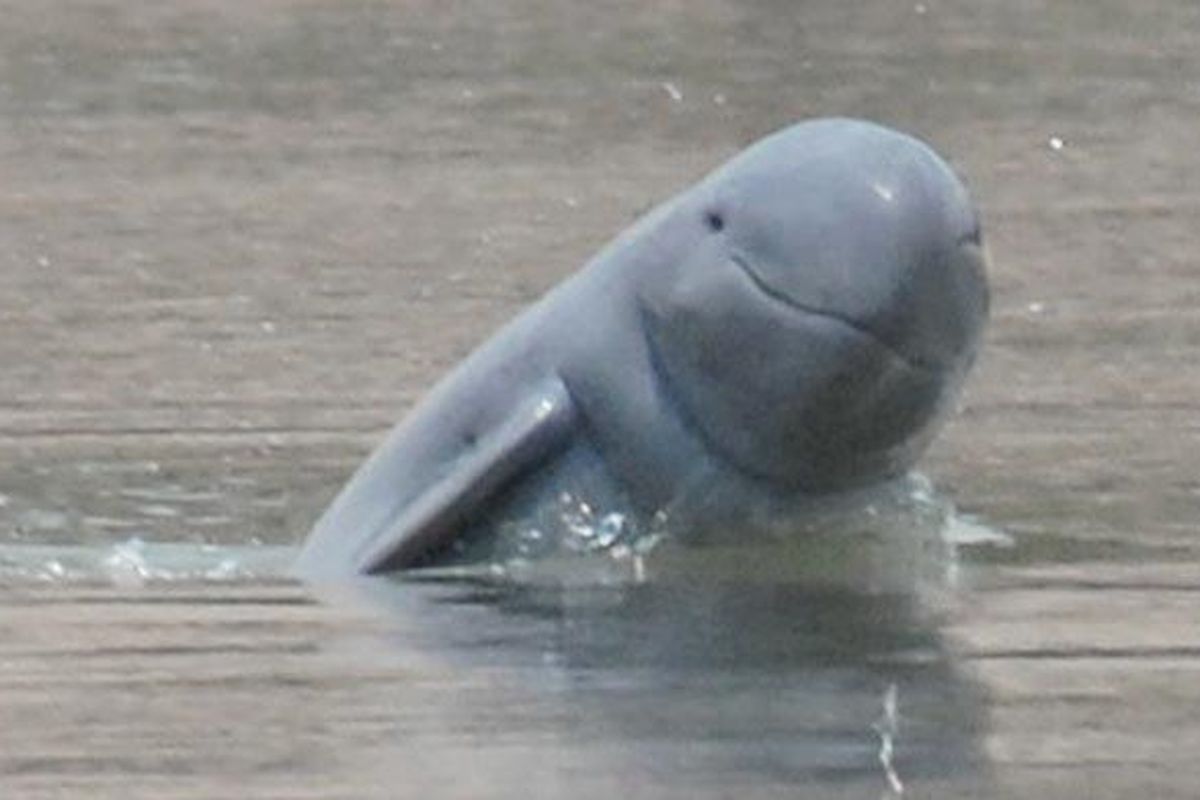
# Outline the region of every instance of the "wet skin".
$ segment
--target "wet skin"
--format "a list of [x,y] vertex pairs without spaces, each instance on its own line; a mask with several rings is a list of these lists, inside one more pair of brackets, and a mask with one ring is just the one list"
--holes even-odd
[[386,572],[435,562],[463,537],[478,538],[501,521],[554,502],[566,487],[595,487],[594,505],[618,501],[644,519],[658,512],[681,521],[736,519],[763,507],[795,509],[812,500],[879,482],[906,471],[926,447],[973,361],[987,314],[988,294],[978,218],[962,184],[938,156],[916,139],[869,123],[834,118],[801,123],[765,138],[640,220],[576,273],[492,337],[440,382],[364,464],[317,523],[301,555],[297,571],[313,580]]

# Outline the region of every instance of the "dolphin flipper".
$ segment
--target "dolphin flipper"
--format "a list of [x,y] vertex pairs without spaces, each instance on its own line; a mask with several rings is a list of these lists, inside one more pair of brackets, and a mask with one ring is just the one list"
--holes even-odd
[[472,449],[459,456],[453,467],[411,502],[396,519],[369,540],[355,556],[356,568],[361,573],[372,574],[408,567],[422,555],[449,543],[472,512],[518,476],[557,452],[569,440],[576,421],[575,405],[562,382],[555,379],[542,390],[525,399],[503,424],[483,436]]

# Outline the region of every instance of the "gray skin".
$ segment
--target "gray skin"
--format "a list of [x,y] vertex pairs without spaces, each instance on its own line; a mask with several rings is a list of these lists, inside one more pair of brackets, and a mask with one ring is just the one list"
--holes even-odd
[[962,183],[930,148],[909,136],[863,121],[831,119],[803,122],[766,137],[634,224],[589,263],[498,332],[441,381],[362,466],[313,529],[296,567],[300,576],[319,580],[392,571],[442,562],[467,538],[487,537],[501,521],[552,505],[566,487],[593,494],[590,503],[617,502],[644,520],[661,511],[687,525],[747,519],[763,506],[787,511],[906,472],[927,445],[973,361],[987,314],[988,292],[978,219]]

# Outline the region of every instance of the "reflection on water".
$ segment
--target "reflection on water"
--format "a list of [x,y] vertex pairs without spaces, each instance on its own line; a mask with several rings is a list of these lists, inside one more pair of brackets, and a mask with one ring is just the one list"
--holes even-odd
[[[174,800],[214,797],[877,797],[896,791],[884,762],[889,740],[906,797],[1193,798],[1200,783],[1200,671],[1197,441],[1196,98],[1200,4],[1059,2],[600,3],[424,2],[128,3],[89,1],[5,4],[0,150],[6,228],[0,319],[0,798]],[[995,261],[994,329],[966,404],[927,461],[969,506],[1019,536],[1000,573],[943,627],[910,582],[952,588],[959,562],[828,533],[820,548],[655,551],[655,559],[591,560],[562,575],[545,563],[505,563],[502,576],[456,574],[364,589],[374,614],[347,603],[319,604],[285,576],[292,551],[244,544],[289,544],[306,528],[382,427],[450,362],[645,208],[762,133],[806,115],[864,115],[922,135],[952,157],[980,200]],[[981,791],[980,753],[1010,791]],[[957,658],[990,692],[985,713]]]
[[[470,568],[419,571],[403,579],[365,579],[349,585],[315,588],[324,604],[370,624],[312,628],[292,654],[291,679],[268,676],[269,706],[299,709],[291,728],[298,742],[315,738],[330,770],[351,774],[363,797],[388,786],[396,797],[431,791],[440,796],[606,796],[633,791],[653,796],[811,796],[896,797],[944,786],[979,786],[987,777],[982,755],[983,702],[938,634],[939,614],[956,564],[953,537],[975,531],[916,478],[860,504],[814,516],[801,536],[741,546],[684,547],[668,541],[647,551],[587,551],[574,560],[520,561]],[[9,584],[100,584],[123,604],[153,603],[162,587],[193,587],[180,602],[200,602],[197,587],[222,587],[214,597],[276,585],[286,591],[292,548],[199,546],[130,540],[102,547],[11,545],[0,549],[0,579]],[[141,629],[129,634],[140,668],[155,674],[177,674],[154,663],[159,654],[244,652],[250,664],[279,657],[237,628],[241,651],[229,651],[228,630],[216,636],[194,625],[180,632],[185,644],[140,639]],[[261,597],[264,631],[278,631],[293,604]],[[229,737],[257,740],[257,722],[231,711],[222,712]],[[189,695],[196,668],[176,665],[178,680],[154,691]],[[209,614],[199,606],[174,612],[180,620]],[[123,719],[133,729],[153,719]],[[237,694],[230,684],[215,702]],[[116,653],[107,641],[94,652]]]
[[[593,780],[611,772],[617,785],[645,782],[695,788],[831,787],[863,798],[902,792],[902,786],[946,781],[977,782],[982,779],[979,743],[983,718],[980,699],[957,669],[937,633],[936,625],[912,596],[851,592],[745,576],[736,580],[668,580],[584,588],[523,585],[504,580],[363,580],[337,598],[366,604],[385,619],[377,650],[408,664],[419,654],[418,663],[459,679],[483,670],[491,690],[439,708],[438,735],[484,729],[505,741],[520,743],[521,762],[498,772],[497,781],[523,771],[582,770]],[[425,740],[433,733],[396,726],[394,746]],[[501,796],[516,795],[518,787],[505,785]]]

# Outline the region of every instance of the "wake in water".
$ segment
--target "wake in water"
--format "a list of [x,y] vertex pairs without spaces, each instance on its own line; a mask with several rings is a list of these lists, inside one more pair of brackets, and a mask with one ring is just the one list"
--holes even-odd
[[127,588],[132,588],[152,582],[213,582],[277,580],[286,578],[296,552],[294,547],[256,545],[236,546],[201,545],[169,542],[149,542],[135,537],[109,546],[14,544],[0,546],[0,581],[11,583],[30,582],[64,582],[105,583]]
[[[701,545],[685,543],[666,519],[658,519],[645,530],[636,530],[620,512],[592,508],[566,495],[558,511],[561,532],[551,547],[546,544],[544,519],[511,528],[499,558],[485,562],[415,572],[422,578],[503,580],[521,583],[588,586],[639,583],[661,578],[724,579],[782,581],[876,593],[905,592],[922,585],[954,585],[958,575],[958,551],[963,545],[1006,544],[1008,537],[957,513],[950,502],[936,494],[928,480],[917,474],[810,510],[770,534],[739,538],[737,531]],[[133,587],[153,582],[289,581],[297,548],[289,546],[193,544],[132,538],[106,545],[0,544],[0,582],[88,582]]]
[[662,514],[644,525],[622,510],[595,508],[564,492],[556,508],[537,517],[526,517],[518,524],[505,524],[488,551],[492,558],[473,558],[464,563],[426,568],[407,574],[427,578],[500,580],[562,587],[629,584],[663,580],[792,583],[815,589],[847,590],[872,594],[913,593],[928,588],[953,588],[960,578],[960,549],[980,545],[1008,545],[1009,537],[957,512],[949,500],[937,494],[926,477],[912,473],[889,483],[809,503],[802,510],[788,509],[734,526],[710,527],[700,535]]

